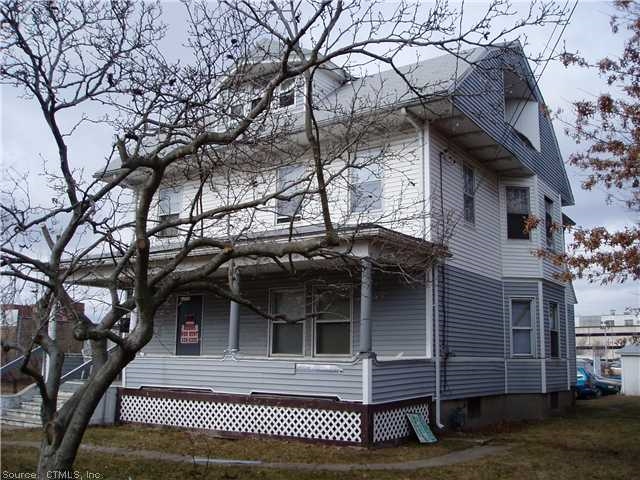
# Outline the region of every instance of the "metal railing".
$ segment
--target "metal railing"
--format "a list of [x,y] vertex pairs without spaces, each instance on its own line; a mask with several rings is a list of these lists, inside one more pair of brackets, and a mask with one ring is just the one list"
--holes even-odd
[[[4,376],[9,372],[15,369],[19,369],[26,356],[22,355],[0,367],[0,377]],[[38,355],[43,355],[44,351],[40,345],[31,351],[30,355],[32,359],[37,359]]]

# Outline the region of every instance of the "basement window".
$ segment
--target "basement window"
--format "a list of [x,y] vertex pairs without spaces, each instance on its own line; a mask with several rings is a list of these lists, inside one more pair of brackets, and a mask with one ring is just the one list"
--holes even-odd
[[539,120],[539,105],[535,96],[531,89],[527,80],[514,72],[510,71],[505,71],[503,76],[504,78],[504,116],[505,122],[511,126],[518,137],[526,144],[537,151],[541,151],[540,131]]

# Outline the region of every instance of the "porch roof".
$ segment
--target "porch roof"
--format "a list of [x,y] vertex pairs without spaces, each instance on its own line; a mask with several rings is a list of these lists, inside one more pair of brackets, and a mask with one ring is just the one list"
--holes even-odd
[[[403,268],[424,269],[430,266],[439,258],[450,256],[445,245],[434,243],[371,223],[347,225],[336,228],[340,241],[340,246],[323,250],[311,259],[297,255],[292,259],[298,264],[315,262],[348,261],[358,261],[363,258],[370,259],[374,265],[383,268],[398,267]],[[292,228],[281,228],[258,232],[247,232],[232,241],[227,239],[217,238],[222,243],[228,242],[229,246],[239,246],[264,243],[284,244],[293,240],[305,240],[323,237],[327,233],[323,225],[306,225]],[[85,257],[71,277],[71,283],[95,286],[102,286],[118,257],[106,254],[98,254]],[[174,258],[184,245],[178,241],[172,244],[151,247],[151,264],[159,264],[163,261]],[[250,267],[259,268],[265,273],[278,266],[269,258],[240,258],[233,260],[239,269]],[[199,262],[206,261],[206,258],[218,253],[223,249],[212,247],[201,247],[194,250],[185,260],[185,266],[196,267]],[[227,265],[223,265],[218,271],[226,276]]]

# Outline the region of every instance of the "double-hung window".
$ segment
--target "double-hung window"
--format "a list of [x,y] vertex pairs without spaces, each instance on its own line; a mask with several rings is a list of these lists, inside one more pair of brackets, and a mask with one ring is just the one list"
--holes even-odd
[[559,321],[559,307],[558,303],[550,302],[549,305],[550,346],[550,356],[557,359],[560,355]]
[[[298,191],[302,190],[303,184],[299,181],[304,177],[305,171],[304,165],[291,165],[285,166],[279,168],[277,174],[277,191],[284,196],[290,196]],[[276,207],[277,216],[276,223],[285,223],[300,219],[300,208],[302,201],[302,194],[289,199],[278,199]]]
[[[181,199],[181,193],[179,189],[169,187],[160,189],[158,195],[158,217],[160,226],[165,225],[170,222],[177,220],[179,218]],[[167,237],[173,237],[178,235],[178,227],[168,227],[158,231],[158,236]]]
[[368,212],[381,210],[382,206],[382,167],[380,163],[373,160],[352,169],[351,178],[351,212]]
[[278,104],[278,108],[282,108],[296,104],[295,103],[295,96],[296,78],[291,78],[283,81],[279,86],[277,100]]
[[303,355],[304,351],[304,332],[305,302],[305,292],[303,288],[298,290],[280,290],[271,292],[271,311],[272,315],[283,315],[290,319],[301,319],[296,323],[290,323],[283,320],[275,320],[271,322],[271,354],[278,355]]
[[508,239],[530,239],[529,233],[526,228],[526,221],[530,214],[529,191],[529,187],[506,187],[507,232]]
[[472,224],[475,224],[475,173],[473,169],[467,165],[463,165],[463,194],[464,220]]
[[546,245],[549,250],[555,250],[553,218],[553,201],[545,196],[544,200],[545,206],[545,225]]
[[511,299],[511,342],[513,355],[524,356],[532,356],[532,334],[533,330],[532,307],[532,299]]
[[314,336],[315,340],[314,353],[318,355],[349,355],[351,351],[351,290],[346,288],[319,288],[314,290],[314,309],[315,325]]

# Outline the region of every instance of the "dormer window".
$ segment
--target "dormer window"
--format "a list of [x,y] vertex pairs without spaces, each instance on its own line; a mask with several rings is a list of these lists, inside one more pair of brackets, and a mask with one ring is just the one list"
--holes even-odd
[[518,137],[526,144],[539,152],[541,148],[539,118],[539,105],[526,79],[522,78],[515,73],[510,71],[504,71],[504,116],[505,122],[511,126]]
[[282,108],[296,104],[295,103],[295,93],[296,79],[287,79],[280,84],[278,91],[278,108]]

